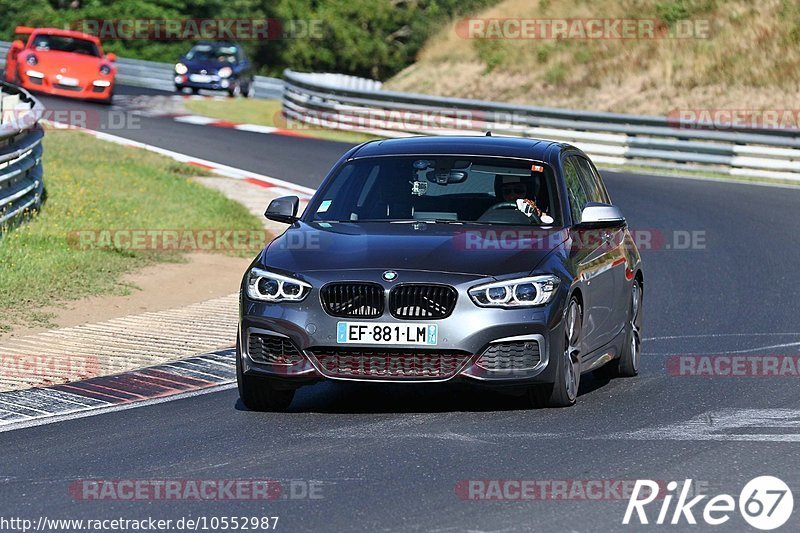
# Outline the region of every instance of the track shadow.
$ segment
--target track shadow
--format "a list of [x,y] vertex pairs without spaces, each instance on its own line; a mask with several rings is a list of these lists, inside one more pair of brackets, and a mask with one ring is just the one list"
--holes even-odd
[[[288,412],[293,413],[366,414],[389,413],[491,412],[496,411],[522,411],[535,409],[519,391],[501,391],[459,383],[429,384],[353,383],[325,381],[298,390]],[[582,376],[578,403],[591,401],[591,393],[607,385],[610,381],[597,379],[590,373]],[[235,410],[248,411],[238,398],[235,405]]]

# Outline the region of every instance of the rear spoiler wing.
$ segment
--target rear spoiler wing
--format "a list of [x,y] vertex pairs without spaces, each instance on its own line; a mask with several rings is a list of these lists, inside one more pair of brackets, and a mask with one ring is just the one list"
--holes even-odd
[[14,31],[15,34],[26,35],[31,35],[35,30],[35,28],[33,28],[25,26],[17,26]]

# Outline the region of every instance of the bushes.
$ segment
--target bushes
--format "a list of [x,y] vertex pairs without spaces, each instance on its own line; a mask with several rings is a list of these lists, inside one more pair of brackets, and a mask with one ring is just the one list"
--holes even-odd
[[[346,2],[306,0],[119,0],[109,3],[98,0],[0,0],[0,12],[5,15],[0,22],[0,39],[11,40],[15,25],[66,27],[82,19],[147,19],[216,18],[277,19],[287,28],[291,21],[316,21],[320,35],[304,35],[302,30],[283,39],[240,42],[253,58],[260,73],[279,75],[284,68],[311,71],[332,71],[380,79],[386,79],[415,61],[417,52],[429,36],[443,28],[448,19],[469,13],[497,2],[497,0],[350,0]],[[148,40],[104,40],[104,48],[121,56],[168,62],[175,61],[192,43]]]

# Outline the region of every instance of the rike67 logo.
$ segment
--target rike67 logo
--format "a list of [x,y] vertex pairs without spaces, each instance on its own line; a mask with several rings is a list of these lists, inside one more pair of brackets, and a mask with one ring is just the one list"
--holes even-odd
[[[644,525],[654,523],[660,525],[697,524],[697,514],[707,525],[716,526],[727,523],[738,509],[742,517],[751,527],[761,530],[773,530],[785,524],[791,516],[794,502],[791,490],[782,480],[771,476],[760,476],[748,482],[741,491],[737,501],[732,495],[722,494],[712,497],[700,505],[709,495],[699,495],[690,499],[692,480],[686,479],[681,487],[677,481],[672,481],[667,484],[665,494],[659,494],[663,485],[651,480],[636,480],[623,520],[624,525],[640,523]],[[657,501],[649,511],[645,507]],[[652,514],[658,509],[657,518]]]

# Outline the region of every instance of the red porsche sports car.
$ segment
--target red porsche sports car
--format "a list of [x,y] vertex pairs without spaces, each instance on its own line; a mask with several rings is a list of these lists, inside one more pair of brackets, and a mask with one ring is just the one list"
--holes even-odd
[[14,41],[8,53],[4,78],[29,90],[62,96],[104,101],[110,103],[113,96],[117,68],[113,63],[117,58],[112,52],[104,56],[99,38],[81,32],[48,28],[30,28],[21,26],[16,28],[15,33],[29,36],[26,44],[19,40]]

